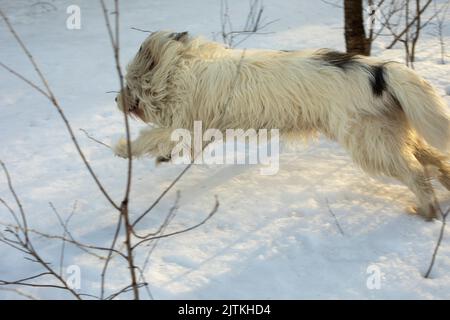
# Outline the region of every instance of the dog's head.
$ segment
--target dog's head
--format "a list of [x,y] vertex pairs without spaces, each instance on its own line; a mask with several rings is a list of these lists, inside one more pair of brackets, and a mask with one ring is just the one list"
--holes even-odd
[[139,50],[128,66],[125,78],[126,82],[125,88],[120,92],[116,98],[117,105],[120,110],[147,123],[152,123],[162,127],[170,127],[172,114],[170,110],[166,110],[168,90],[172,84],[173,80],[173,71],[176,66],[185,47],[189,40],[189,36],[187,32],[176,33],[164,31],[159,31],[151,34],[142,44]]

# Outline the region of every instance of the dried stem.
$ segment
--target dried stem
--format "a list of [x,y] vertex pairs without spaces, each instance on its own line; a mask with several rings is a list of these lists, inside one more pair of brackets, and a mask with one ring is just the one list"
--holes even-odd
[[[24,52],[27,56],[34,69],[38,75],[46,90],[46,95],[56,109],[64,123],[69,134],[76,149],[87,169],[97,185],[101,192],[114,208],[119,209],[119,206],[114,202],[105,189],[97,176],[90,165],[81,149],[77,140],[74,134],[71,126],[64,112],[59,103],[48,84],[46,79],[30,52],[13,27],[10,23],[8,19],[0,8],[0,15],[5,22],[9,30],[21,47]],[[29,81],[28,83],[25,78],[21,78],[26,82],[31,85]],[[35,89],[42,93],[41,90]]]
[[437,243],[436,243],[430,263],[428,268],[424,276],[425,278],[429,278],[433,269],[439,249],[443,240],[445,228],[446,228],[446,220],[450,212],[450,208],[444,213],[443,214],[441,209],[440,209],[442,216],[442,223],[439,234]]
[[[14,248],[19,248],[19,250],[31,256],[35,262],[39,263],[47,271],[38,275],[11,282],[3,280],[0,280],[0,285],[14,285],[52,287],[66,290],[70,293],[77,299],[81,299],[80,295],[68,285],[61,275],[60,275],[51,267],[49,263],[45,262],[34,248],[30,240],[25,211],[11,181],[11,178],[8,170],[5,164],[0,159],[0,162],[8,182],[9,189],[15,200],[22,217],[22,224],[17,226],[18,232],[11,229],[7,229],[8,233],[15,237],[15,240],[7,238],[2,235],[1,242],[8,244]],[[25,281],[32,280],[44,275],[51,275],[62,285],[45,285],[30,283],[25,283]],[[11,213],[15,216],[17,216],[14,210],[11,208]],[[19,232],[23,235],[24,241],[20,236]]]
[[113,149],[109,145],[97,139],[92,136],[84,129],[80,128],[79,130],[83,132],[86,136],[89,139],[110,149]]
[[[204,220],[194,226],[167,234],[163,233],[173,218],[178,207],[179,192],[174,205],[156,232],[150,233],[142,237],[137,235],[134,229],[140,221],[144,218],[191,167],[192,163],[187,166],[149,208],[132,223],[130,219],[130,210],[129,205],[132,180],[132,163],[129,119],[127,113],[123,112],[126,135],[128,156],[126,187],[120,206],[113,201],[93,170],[80,147],[71,126],[40,68],[24,43],[0,9],[0,14],[12,34],[28,58],[41,81],[44,89],[9,67],[0,62],[0,66],[20,79],[47,98],[57,110],[65,125],[67,130],[78,153],[101,192],[108,201],[119,213],[115,231],[110,247],[105,247],[82,243],[74,238],[67,226],[75,211],[76,205],[67,219],[63,220],[55,206],[50,202],[50,206],[63,230],[63,235],[52,235],[29,228],[25,211],[12,183],[11,177],[4,163],[0,161],[7,180],[10,191],[21,214],[17,215],[13,208],[4,200],[0,198],[0,202],[8,211],[14,219],[15,225],[2,224],[8,228],[2,234],[0,231],[0,242],[5,244],[27,255],[26,259],[41,265],[47,271],[38,275],[14,281],[0,281],[0,285],[14,285],[63,289],[71,293],[77,300],[85,296],[100,299],[105,299],[105,292],[106,274],[112,258],[117,255],[127,261],[130,274],[130,284],[118,291],[106,297],[106,299],[112,299],[124,293],[132,291],[134,299],[140,299],[139,288],[145,287],[152,298],[142,269],[135,265],[134,255],[139,246],[144,243],[190,231],[204,224],[217,212],[219,205],[217,198],[213,209]],[[100,297],[84,293],[78,293],[69,286],[62,276],[66,244],[73,245],[80,249],[105,261],[102,269]],[[114,29],[113,27],[104,0],[100,0],[104,18],[114,55],[115,64],[121,91],[124,87],[124,78],[120,64],[119,17],[120,12],[118,0],[114,0]],[[52,266],[41,257],[34,248],[29,234],[40,236],[44,238],[62,240],[62,245],[59,260],[59,274],[54,270]],[[45,276],[52,276],[57,280],[57,284],[39,284],[31,282]],[[110,146],[94,138],[85,129],[79,129],[90,139],[109,148]],[[122,231],[124,232],[124,247],[115,249]],[[260,24],[261,10],[256,19],[256,24]],[[127,102],[122,94],[122,103],[126,107]],[[96,251],[107,253],[105,257],[96,253]],[[143,268],[148,264],[149,253]],[[138,282],[138,272],[141,274]]]
[[[121,203],[120,210],[125,226],[125,242],[127,254],[127,258],[130,274],[134,298],[135,300],[139,300],[139,290],[137,282],[136,268],[134,262],[132,238],[132,228],[129,216],[129,197],[131,189],[132,173],[132,159],[129,121],[127,112],[123,112],[126,135],[128,160],[127,179],[126,183],[125,194]],[[107,9],[104,0],[100,0],[106,25],[113,50],[117,73],[119,78],[121,92],[124,88],[124,81],[122,71],[120,64],[120,35],[119,18],[120,12],[118,0],[114,0],[115,13],[115,24],[114,35],[109,18]],[[124,110],[127,110],[127,102],[124,95],[121,95],[122,103]]]

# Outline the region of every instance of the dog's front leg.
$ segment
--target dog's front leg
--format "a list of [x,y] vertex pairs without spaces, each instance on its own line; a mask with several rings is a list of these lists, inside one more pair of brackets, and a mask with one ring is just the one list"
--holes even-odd
[[[171,140],[171,136],[173,129],[169,128],[154,128],[152,129],[145,129],[141,131],[137,139],[131,142],[131,153],[132,157],[140,157],[146,155],[150,155],[156,157],[158,162],[162,162],[170,160],[171,152],[175,143]],[[125,158],[128,158],[127,144],[126,139],[121,138],[114,148],[115,155]]]

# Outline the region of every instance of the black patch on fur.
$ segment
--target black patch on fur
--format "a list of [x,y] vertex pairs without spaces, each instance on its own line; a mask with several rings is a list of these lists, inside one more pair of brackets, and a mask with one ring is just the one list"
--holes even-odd
[[375,66],[367,66],[369,71],[371,75],[370,84],[371,82],[372,89],[375,96],[381,96],[386,89],[387,89],[387,85],[384,74],[384,69],[383,65],[377,65]]
[[366,69],[369,74],[369,79],[373,92],[374,96],[382,96],[383,92],[387,89],[387,84],[385,78],[383,65],[370,65],[363,63],[361,59],[358,59],[358,55],[329,50],[320,50],[314,54],[313,58],[324,62],[327,64],[345,71],[349,70],[351,67],[356,66]]
[[180,41],[184,40],[188,36],[188,32],[186,31],[184,32],[176,33],[172,33],[169,35],[169,39],[170,38],[176,41]]
[[315,59],[323,61],[330,65],[341,69],[345,71],[353,65],[359,64],[358,60],[356,59],[356,55],[336,51],[326,50],[319,50],[314,56]]
[[168,156],[158,156],[156,160],[156,164],[165,163],[170,162],[171,161],[171,157],[170,155]]

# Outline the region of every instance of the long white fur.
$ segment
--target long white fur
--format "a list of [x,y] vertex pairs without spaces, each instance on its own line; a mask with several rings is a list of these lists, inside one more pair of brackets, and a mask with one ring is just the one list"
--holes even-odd
[[[398,63],[387,63],[371,58],[360,56],[354,58],[358,61],[347,68],[339,68],[320,59],[316,51],[294,52],[259,50],[233,50],[216,43],[184,35],[176,40],[171,32],[156,32],[144,41],[139,52],[129,64],[126,77],[128,88],[118,96],[119,108],[124,109],[121,103],[123,94],[130,103],[138,101],[131,113],[159,128],[144,130],[132,146],[133,157],[145,154],[168,157],[173,146],[170,137],[172,130],[179,128],[192,129],[195,120],[202,120],[204,129],[213,128],[221,130],[232,128],[248,129],[275,128],[287,136],[309,137],[319,132],[340,143],[348,150],[354,161],[369,173],[393,176],[407,184],[419,199],[421,208],[427,216],[434,216],[434,211],[428,208],[432,202],[423,167],[430,159],[420,162],[417,155],[423,150],[432,151],[433,156],[439,158],[444,169],[443,180],[447,179],[445,158],[436,148],[446,151],[450,143],[450,119],[447,105],[431,86],[413,71]],[[374,79],[367,66],[383,66],[386,88],[380,96],[374,94],[371,83]],[[116,154],[127,156],[123,140],[116,146]]]

